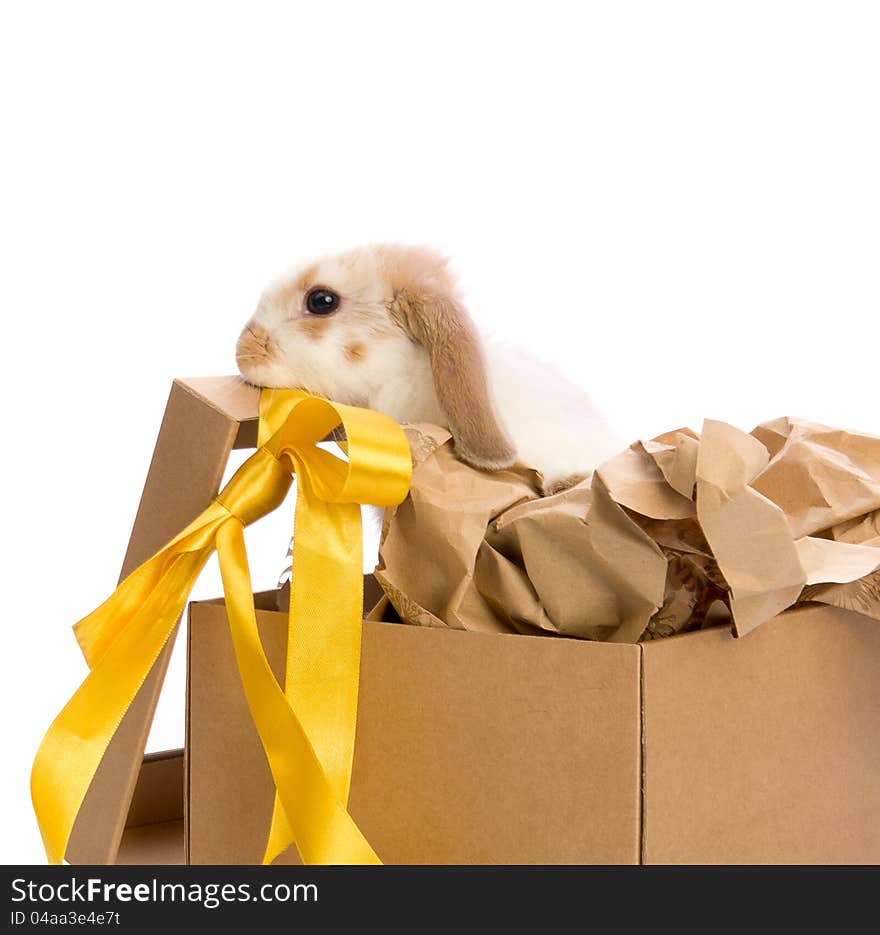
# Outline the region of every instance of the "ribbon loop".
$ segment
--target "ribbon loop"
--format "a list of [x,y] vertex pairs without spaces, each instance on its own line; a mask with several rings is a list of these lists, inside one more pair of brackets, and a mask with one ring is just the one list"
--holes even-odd
[[[390,424],[401,431],[388,417],[380,413],[336,403],[316,397],[304,397],[295,406],[296,418],[287,419],[265,446],[279,457],[288,456],[294,464],[301,483],[306,478],[318,498],[326,502],[370,504],[383,507],[395,505],[403,500],[408,492],[411,473],[411,458],[408,445],[389,446],[382,441],[387,438]],[[345,431],[348,460],[344,461],[316,446],[341,424]]]

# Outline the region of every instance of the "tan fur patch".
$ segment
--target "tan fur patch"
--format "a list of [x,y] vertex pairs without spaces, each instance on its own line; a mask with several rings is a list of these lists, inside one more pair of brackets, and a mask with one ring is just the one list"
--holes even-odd
[[302,319],[298,323],[298,327],[311,339],[317,341],[321,339],[324,335],[329,322],[326,318],[318,317],[311,317]]
[[357,342],[353,342],[345,346],[344,350],[344,354],[347,360],[353,363],[361,362],[366,357],[367,349],[363,343]]
[[380,267],[385,274],[392,296],[415,286],[419,292],[455,294],[455,282],[446,258],[427,248],[411,247],[396,247],[392,245],[381,245],[375,248]]

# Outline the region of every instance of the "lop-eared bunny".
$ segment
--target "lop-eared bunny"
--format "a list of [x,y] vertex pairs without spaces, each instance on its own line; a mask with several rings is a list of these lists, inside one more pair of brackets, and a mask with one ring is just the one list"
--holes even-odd
[[427,249],[379,244],[318,260],[296,270],[268,287],[237,342],[236,359],[243,378],[258,386],[298,388],[341,402],[382,411],[400,422],[428,422],[448,427],[459,459],[477,468],[492,471],[508,467],[518,460],[542,473],[545,493],[571,486],[624,446],[595,411],[587,395],[555,371],[514,348],[483,344],[462,302],[446,259]]

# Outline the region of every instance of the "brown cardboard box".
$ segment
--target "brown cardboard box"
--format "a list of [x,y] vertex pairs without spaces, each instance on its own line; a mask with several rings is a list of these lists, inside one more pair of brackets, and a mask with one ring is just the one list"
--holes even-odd
[[[880,633],[874,620],[838,608],[817,605],[785,612],[739,641],[720,628],[638,645],[594,643],[558,638],[456,632],[370,620],[365,623],[357,741],[350,806],[352,813],[381,857],[390,863],[880,862],[880,687]],[[243,700],[221,601],[190,605],[186,764],[180,750],[141,759],[168,654],[161,656],[107,753],[74,830],[67,856],[74,863],[254,862],[261,856],[273,796],[268,769]],[[230,449],[255,445],[258,393],[231,377],[174,382],[123,569],[125,575],[195,517],[217,493]],[[260,630],[271,662],[279,673],[285,647],[286,615],[274,610],[275,594],[258,597]]]
[[[880,860],[880,633],[874,620],[851,612],[818,604],[785,612],[740,640],[721,627],[635,645],[427,628],[365,620],[358,723],[349,810],[384,862],[409,864],[874,863]],[[239,684],[222,601],[190,606],[188,720],[188,860],[193,863],[253,863],[261,859],[273,801],[272,781]],[[274,594],[258,597],[260,635],[277,676],[283,672],[287,617],[272,608]],[[297,862],[290,850],[280,860]]]

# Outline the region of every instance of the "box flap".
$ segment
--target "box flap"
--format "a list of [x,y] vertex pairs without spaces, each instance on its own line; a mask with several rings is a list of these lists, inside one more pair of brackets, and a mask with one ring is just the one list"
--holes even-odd
[[[123,566],[120,580],[152,555],[200,513],[217,494],[231,448],[255,437],[259,391],[234,377],[174,380],[169,396]],[[172,637],[138,693],[110,744],[88,792],[71,835],[66,857],[70,863],[91,864],[113,863],[118,850],[164,675],[170,658]]]
[[178,378],[174,381],[225,417],[237,423],[239,427],[234,446],[236,448],[256,448],[259,408],[260,389],[246,383],[238,376],[211,377]]

